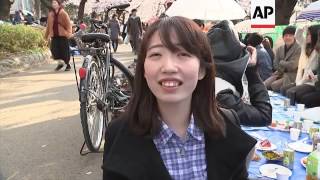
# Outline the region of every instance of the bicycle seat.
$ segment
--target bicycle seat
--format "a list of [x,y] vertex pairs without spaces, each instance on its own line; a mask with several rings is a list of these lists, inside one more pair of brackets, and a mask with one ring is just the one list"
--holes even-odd
[[100,40],[104,42],[109,42],[110,40],[110,39],[109,35],[101,33],[90,33],[83,35],[81,38],[81,40],[85,43],[91,43],[99,39]]

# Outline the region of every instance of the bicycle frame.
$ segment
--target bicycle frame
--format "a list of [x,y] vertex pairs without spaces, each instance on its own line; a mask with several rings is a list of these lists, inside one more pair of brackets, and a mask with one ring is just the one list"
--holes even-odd
[[[113,58],[111,50],[111,42],[107,35],[93,33],[81,37],[85,47],[78,50],[83,51],[87,51],[82,66],[79,70],[80,82],[80,86],[77,79],[77,83],[79,94],[81,123],[82,125],[85,141],[89,150],[95,152],[99,150],[101,143],[102,134],[109,121],[108,114],[108,110],[116,111],[119,103],[120,105],[120,111],[128,101],[130,96],[124,93],[123,89],[121,84],[119,89],[118,83],[114,83],[119,80],[117,75],[115,75],[115,68],[116,66],[129,82],[132,88],[133,75],[118,61]],[[74,67],[76,78],[77,78],[75,64]],[[79,154],[82,154],[83,146]]]

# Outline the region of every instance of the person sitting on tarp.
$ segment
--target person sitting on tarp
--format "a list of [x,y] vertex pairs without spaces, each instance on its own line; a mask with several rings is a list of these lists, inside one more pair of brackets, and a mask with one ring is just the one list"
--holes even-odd
[[[266,126],[272,123],[272,108],[267,90],[262,81],[258,73],[256,65],[256,52],[255,48],[248,46],[247,48],[237,39],[235,31],[231,29],[228,21],[223,21],[218,24],[214,25],[209,31],[207,35],[212,48],[214,62],[217,68],[216,81],[215,80],[216,86],[215,92],[219,105],[225,108],[234,109],[239,117],[241,125],[254,126]],[[246,94],[244,88],[244,79],[245,75],[247,79],[249,101],[245,102],[244,98]]]

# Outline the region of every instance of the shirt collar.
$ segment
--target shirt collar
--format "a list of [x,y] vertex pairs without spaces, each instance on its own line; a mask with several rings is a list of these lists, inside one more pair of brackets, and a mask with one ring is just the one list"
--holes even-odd
[[190,123],[187,129],[187,131],[188,135],[189,135],[195,139],[199,141],[201,141],[204,137],[203,132],[195,123],[193,115],[191,115]]
[[[172,136],[176,135],[172,129],[170,129],[168,125],[163,121],[161,121],[161,125],[159,134],[153,139],[158,143],[166,144],[172,137]],[[203,131],[198,127],[197,126],[195,123],[193,115],[191,115],[190,122],[187,129],[187,134],[188,138],[191,137],[199,141],[202,141],[204,137]]]

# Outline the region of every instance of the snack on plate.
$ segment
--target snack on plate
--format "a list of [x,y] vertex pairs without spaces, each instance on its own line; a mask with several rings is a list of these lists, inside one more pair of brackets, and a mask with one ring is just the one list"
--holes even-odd
[[273,120],[270,126],[269,127],[276,130],[285,131],[289,131],[290,127],[290,122],[288,121],[281,121]]
[[261,159],[261,157],[256,153],[255,152],[253,158],[252,156],[252,161],[260,161]]
[[260,142],[260,147],[267,148],[271,147],[271,144],[269,140],[266,139]]
[[306,166],[307,162],[307,158],[303,158],[302,162],[303,160],[303,164],[305,164]]
[[283,158],[283,154],[276,151],[265,151],[261,154],[268,160],[282,160]]
[[289,129],[289,127],[288,123],[280,122],[282,123],[278,123],[277,126],[279,129],[284,129],[282,130]]

